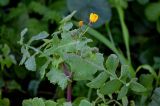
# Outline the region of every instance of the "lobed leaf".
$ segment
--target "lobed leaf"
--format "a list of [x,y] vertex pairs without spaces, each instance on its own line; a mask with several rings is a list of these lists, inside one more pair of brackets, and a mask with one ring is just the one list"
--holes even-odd
[[128,76],[129,72],[129,66],[127,65],[122,65],[121,68],[121,72],[120,79],[124,81],[126,81],[126,80],[129,75]]
[[130,86],[131,90],[135,91],[136,92],[145,92],[146,90],[146,88],[142,85],[141,84],[134,81],[135,82],[132,82]]
[[21,65],[25,62],[28,57],[30,57],[30,54],[27,49],[23,48],[25,47],[23,45],[21,48],[21,53],[23,53],[22,59],[21,60],[19,64],[20,65]]
[[23,100],[22,105],[23,106],[45,106],[45,104],[42,98],[37,98],[36,96],[36,98],[25,100]]
[[99,63],[103,63],[103,59],[102,61],[103,58],[96,58],[99,57],[97,53],[95,56],[97,56],[93,59],[89,58],[91,59],[87,59],[83,58],[80,56],[73,54],[65,54],[64,56],[64,60],[70,65],[71,69],[71,70],[74,74],[73,78],[76,80],[89,80],[93,78],[93,73],[94,75],[97,71],[98,70],[104,70],[104,66],[103,68],[101,64],[97,64]]
[[87,86],[89,86],[91,88],[100,88],[102,85],[103,87],[103,85],[105,82],[109,77],[109,75],[105,72],[101,72],[97,77],[87,84]]
[[126,96],[127,93],[129,88],[128,86],[124,85],[120,90],[118,94],[118,98],[117,99],[119,100]]
[[115,54],[111,54],[106,61],[106,64],[105,64],[108,71],[109,71],[114,74],[115,74],[115,72],[117,68],[119,63],[119,59],[118,58]]
[[32,71],[36,71],[36,63],[35,58],[36,57],[32,56],[28,58],[25,63],[25,67],[29,70]]
[[81,100],[80,104],[78,105],[81,106],[92,106],[92,105],[89,101],[85,100]]
[[45,106],[57,106],[57,103],[51,100],[47,100],[46,102],[45,100]]
[[104,94],[105,95],[111,94],[120,89],[120,88],[122,84],[118,79],[113,79],[113,80],[106,82],[105,85],[103,85],[100,89],[100,93]]
[[49,34],[47,32],[43,31],[41,32],[37,35],[32,37],[31,40],[32,41],[36,40],[40,40],[48,37]]
[[51,83],[56,84],[56,83],[64,90],[66,88],[68,79],[66,75],[60,70],[58,69],[52,68],[46,75],[48,79]]

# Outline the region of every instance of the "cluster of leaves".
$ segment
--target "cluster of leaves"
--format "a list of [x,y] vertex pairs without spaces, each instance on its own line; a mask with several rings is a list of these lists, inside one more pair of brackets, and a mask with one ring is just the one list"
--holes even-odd
[[[11,105],[15,103],[17,104],[15,105],[20,105],[21,100],[20,99],[25,97],[26,96],[25,91],[32,95],[36,95],[37,94],[37,90],[40,82],[36,76],[36,73],[28,74],[32,72],[30,72],[26,71],[25,67],[16,64],[16,60],[19,64],[20,58],[20,47],[18,43],[16,42],[20,39],[19,32],[27,26],[29,35],[27,39],[38,33],[43,30],[47,31],[52,32],[51,30],[58,28],[56,27],[63,15],[67,13],[66,5],[65,0],[59,0],[49,1],[43,0],[39,1],[35,0],[22,0],[18,1],[6,0],[0,0],[0,21],[1,19],[0,26],[0,89],[2,92],[2,98],[6,97],[10,99],[11,103]],[[15,96],[12,96],[12,92],[13,93],[19,94],[23,97],[19,97],[15,98],[18,100],[13,100]],[[20,89],[20,94],[19,91],[16,91]]]
[[[25,34],[27,33],[27,29],[24,29],[21,33],[21,38],[19,42],[22,46],[21,51],[23,53],[23,57],[20,64],[24,64],[27,69],[31,71],[39,71],[41,79],[46,76],[50,82],[59,86],[64,90],[70,81],[79,81],[83,80],[90,81],[87,85],[88,87],[97,89],[97,94],[99,98],[103,100],[102,104],[105,105],[109,104],[111,101],[109,100],[114,100],[114,97],[111,95],[115,93],[119,95],[116,100],[122,100],[123,105],[128,105],[127,93],[130,89],[135,92],[139,93],[140,92],[146,92],[147,89],[144,86],[137,82],[137,78],[132,78],[129,72],[129,66],[125,65],[121,65],[120,76],[118,77],[116,73],[116,70],[119,65],[119,60],[117,56],[113,54],[108,57],[104,67],[104,59],[102,54],[98,52],[98,49],[94,47],[91,47],[87,44],[92,41],[92,40],[85,37],[83,32],[85,27],[74,29],[72,28],[73,26],[72,22],[70,22],[71,17],[73,16],[75,12],[64,18],[61,22],[61,26],[60,26],[58,31],[54,32],[50,37],[46,32],[42,32],[37,35],[32,37],[29,41],[25,42],[24,41]],[[33,43],[39,40],[43,40],[43,43],[38,47],[34,47]],[[25,104],[31,104],[35,102],[34,98],[33,100],[26,101],[24,106],[29,106]],[[108,95],[110,98],[108,101],[104,98],[104,95]],[[44,62],[40,63],[37,62],[41,60],[45,60]],[[93,77],[96,73],[98,74],[96,78]],[[88,106],[90,106],[87,101],[85,104]],[[97,100],[92,103],[96,105]],[[42,101],[43,100],[37,100]]]
[[[43,30],[50,31],[48,27],[54,28],[53,25],[55,25],[56,26],[61,19],[62,16],[67,12],[65,8],[66,6],[64,5],[66,5],[64,0],[58,0],[54,1],[54,3],[51,1],[45,2],[47,1],[43,0],[40,2],[33,0],[25,1],[27,0],[13,2],[10,0],[0,0],[0,13],[1,11],[0,17],[1,21],[0,34],[0,41],[3,43],[7,43],[12,48],[16,49],[17,46],[18,48],[17,41],[19,38],[18,34],[19,36],[20,31],[26,27],[30,30],[27,31],[30,33],[30,37],[31,36],[38,33]],[[20,50],[16,50],[16,52],[18,51]]]
[[[83,36],[83,29],[75,29],[71,30],[71,29],[73,25],[71,22],[68,22],[72,16],[73,14],[72,12],[72,14],[68,16],[61,21],[62,25],[60,26],[59,31],[55,32],[50,36],[52,38],[48,39],[47,40],[48,35],[46,32],[42,32],[35,36],[34,36],[26,43],[23,42],[24,36],[27,30],[27,29],[23,30],[21,34],[21,40],[18,42],[22,45],[21,52],[23,53],[23,57],[20,63],[20,65],[24,63],[26,68],[29,70],[34,71],[39,70],[41,78],[43,78],[46,72],[45,71],[48,67],[50,71],[46,74],[51,83],[58,83],[59,86],[63,89],[66,87],[68,79],[64,72],[63,73],[64,68],[70,68],[74,80],[89,80],[93,78],[93,74],[95,74],[98,70],[102,70],[104,69],[103,64],[103,55],[97,52],[97,48],[93,48],[88,46],[87,43],[91,42],[93,40],[87,38]],[[38,48],[31,46],[32,42],[38,40],[43,40],[44,43],[39,47]],[[36,64],[37,59],[41,59],[46,60],[42,63]]]
[[2,52],[2,55],[1,53],[0,58],[1,70],[4,70],[5,65],[7,68],[10,68],[12,64],[16,64],[16,61],[14,55],[10,54],[10,49],[8,45],[6,44],[2,46],[1,44],[0,47],[1,51],[0,52]]
[[[22,106],[72,106],[72,104],[69,102],[62,103],[65,101],[63,99],[59,100],[56,102],[55,102],[51,100],[45,100],[41,98],[34,98],[32,99],[24,100],[22,104]],[[79,104],[79,106],[92,106],[91,103],[90,103],[86,100],[85,99],[81,100],[81,102]],[[73,103],[73,105],[73,106],[77,106],[78,104],[75,103],[77,102]]]
[[5,81],[4,78],[5,77],[6,77],[10,76],[7,69],[9,69],[13,64],[17,64],[17,63],[13,54],[9,53],[11,52],[9,46],[6,44],[2,45],[0,45],[0,62],[1,66],[0,67],[1,67],[0,72],[1,73],[0,76],[0,106],[7,105],[5,106],[10,106],[10,102],[8,98],[2,98],[2,88],[8,89],[9,91],[16,90],[21,90],[21,86],[14,80]]
[[[0,0],[0,17],[1,21],[0,26],[0,49],[0,90],[2,90],[2,97],[1,95],[0,103],[9,105],[8,99],[3,99],[3,94],[6,90],[9,91],[17,89],[21,91],[21,86],[28,86],[28,90],[32,96],[36,96],[41,79],[46,77],[51,83],[58,84],[63,90],[70,83],[75,81],[76,83],[73,89],[75,91],[73,95],[79,96],[78,92],[81,92],[81,95],[86,94],[88,89],[87,86],[97,91],[98,99],[98,103],[93,100],[95,95],[91,98],[94,102],[96,104],[104,102],[103,95],[107,101],[112,104],[122,99],[122,105],[126,103],[127,99],[125,95],[120,96],[122,91],[124,94],[128,94],[122,90],[128,90],[129,98],[128,98],[130,102],[132,98],[136,105],[147,105],[151,100],[151,96],[155,88],[159,86],[159,76],[158,71],[160,68],[160,52],[158,46],[159,42],[160,22],[159,1],[143,0],[83,0],[81,1],[77,0],[71,1],[73,0],[39,0],[41,1],[33,0],[12,1],[10,0]],[[91,45],[97,45],[104,54],[105,57],[112,50],[118,57],[122,65],[120,70],[119,64],[117,70],[108,71],[107,61],[104,67],[103,64],[104,62],[103,55],[98,52],[96,48],[88,46],[92,40],[82,36],[85,27],[73,30],[73,24],[65,20],[61,22],[61,25],[58,32],[53,33],[54,30],[57,29],[57,25],[63,16],[69,12],[69,11],[78,10],[74,17],[79,20],[82,20],[86,23],[88,23],[88,14],[91,12],[96,12],[100,17],[97,23],[96,23],[91,26],[99,28],[97,31],[91,28],[86,32],[100,41],[93,39],[95,41]],[[19,43],[22,45],[21,52],[24,54],[20,64],[24,64],[27,69],[32,71],[27,72],[24,67],[16,64],[16,61],[20,61],[20,48],[16,41],[20,39],[19,33],[23,28],[28,27],[21,34],[22,39]],[[123,53],[124,49],[124,44],[131,47],[132,67]],[[135,93],[140,95],[135,98],[133,91],[135,91],[132,82],[136,82],[137,86],[141,83],[144,87],[140,87],[143,92],[145,87],[146,91],[142,93]],[[150,105],[154,106],[158,104],[159,90],[158,87],[152,97],[152,101]],[[109,89],[107,93],[101,89],[107,85],[111,85],[116,82],[117,86],[111,86],[116,89]],[[112,38],[109,42],[109,37],[105,35],[107,29],[108,35],[112,32],[115,45],[112,44]],[[72,77],[69,76],[64,73],[64,67],[69,70]],[[125,79],[121,77],[125,68],[128,72]],[[24,81],[25,77],[30,82],[20,84],[16,82]],[[108,59],[112,58],[114,61],[115,55],[111,55]],[[28,72],[33,77],[26,77]],[[36,70],[37,70],[39,75],[37,78],[37,72],[30,72]],[[139,67],[135,72],[134,67]],[[144,65],[138,66],[141,64],[151,64],[149,65]],[[125,42],[120,38],[123,36]],[[50,35],[46,32],[52,33],[54,34]],[[148,70],[149,72],[143,72],[144,70]],[[116,57],[115,61],[119,61]],[[45,30],[44,33],[40,31]],[[44,45],[40,46],[42,42]],[[109,28],[111,25],[111,31]],[[26,39],[23,39],[24,35]],[[91,104],[88,101],[87,104]],[[129,66],[123,65],[128,64]],[[136,79],[139,83],[137,84]],[[30,40],[26,42],[29,38]],[[15,61],[14,55],[16,57]],[[79,101],[76,105],[80,103]],[[106,30],[104,27],[105,24]],[[88,83],[86,87],[86,83]],[[109,96],[105,97],[109,94]],[[112,102],[108,100],[112,100]]]

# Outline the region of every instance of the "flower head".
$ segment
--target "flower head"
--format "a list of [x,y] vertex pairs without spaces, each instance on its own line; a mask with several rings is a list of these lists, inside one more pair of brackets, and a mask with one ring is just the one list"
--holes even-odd
[[79,27],[82,27],[84,23],[83,21],[79,21]]
[[90,23],[95,23],[98,19],[98,15],[95,13],[90,13],[90,18],[89,16]]

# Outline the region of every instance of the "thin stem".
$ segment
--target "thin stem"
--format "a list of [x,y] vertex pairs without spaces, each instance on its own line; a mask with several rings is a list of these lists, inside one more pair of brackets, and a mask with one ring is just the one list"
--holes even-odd
[[106,25],[106,29],[108,33],[110,40],[114,47],[115,45],[112,35],[109,25],[109,23],[106,23],[105,27]]
[[67,102],[71,102],[72,98],[72,87],[71,82],[70,82],[67,87]]
[[95,105],[97,102],[100,98],[101,97],[97,97],[95,101]]
[[117,9],[116,7],[119,17],[121,26],[124,40],[126,48],[127,54],[127,56],[129,64],[131,64],[130,50],[129,45],[129,33],[126,25],[124,19],[124,13],[122,7],[118,6],[117,5]]
[[[72,100],[72,81],[70,81],[67,86],[67,102],[71,102]],[[66,63],[63,63],[64,74],[71,80],[72,74],[67,68],[68,67],[64,64]]]
[[89,88],[87,97],[88,97],[89,102],[91,97],[92,92],[92,88]]
[[83,32],[79,35],[81,36],[83,35],[88,31],[89,27],[88,25],[84,32]]
[[109,103],[115,102],[117,105],[122,106],[118,101],[114,100],[111,100],[106,103],[107,104],[111,104]]

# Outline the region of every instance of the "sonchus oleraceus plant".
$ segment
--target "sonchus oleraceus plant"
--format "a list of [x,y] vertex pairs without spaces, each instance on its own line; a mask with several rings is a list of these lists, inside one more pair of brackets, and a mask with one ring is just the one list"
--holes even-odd
[[[43,104],[40,106],[50,106],[49,103],[53,106],[73,106],[71,105],[80,106],[101,106],[114,105],[116,104],[120,106],[122,105],[127,106],[129,103],[127,96],[128,91],[131,90],[137,93],[142,93],[146,91],[146,88],[137,82],[137,78],[132,78],[129,72],[129,68],[127,65],[123,65],[116,71],[119,66],[119,59],[115,54],[111,54],[104,63],[104,58],[102,53],[99,53],[98,48],[89,46],[88,43],[92,42],[92,40],[86,37],[85,34],[91,25],[98,21],[100,17],[95,13],[90,13],[88,20],[89,20],[88,25],[84,25],[84,22],[82,21],[79,22],[79,27],[75,29],[73,28],[73,24],[71,21],[72,16],[75,14],[75,11],[63,19],[60,23],[59,30],[50,35],[44,31],[39,33],[38,35],[34,36],[27,41],[24,39],[28,29],[26,27],[21,33],[21,38],[19,42],[21,46],[21,51],[23,55],[21,60],[20,65],[24,64],[26,68],[30,71],[38,71],[41,79],[47,77],[50,83],[57,84],[61,89],[66,91],[66,102],[62,103],[61,105],[53,101],[46,101],[41,98],[36,98],[23,101],[23,106],[35,106],[34,104],[38,103]],[[93,93],[92,90],[93,89],[97,91],[97,96],[95,100],[83,99],[77,104],[73,102],[72,95],[72,86],[73,88],[72,81],[87,81],[86,85],[90,88],[90,95]],[[34,46],[35,42],[41,42],[41,46]],[[134,100],[130,103],[134,104]]]

